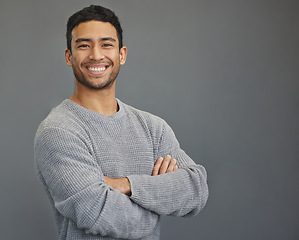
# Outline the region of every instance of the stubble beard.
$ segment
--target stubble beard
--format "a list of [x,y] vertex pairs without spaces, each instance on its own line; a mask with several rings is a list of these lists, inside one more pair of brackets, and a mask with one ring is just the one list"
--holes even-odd
[[[108,78],[109,79],[105,82],[97,84],[90,81],[86,78],[78,68],[73,65],[72,64],[73,73],[75,77],[76,81],[77,81],[85,86],[90,89],[96,90],[100,90],[108,88],[113,85],[118,75],[119,71],[119,67],[115,69],[116,70],[112,72]],[[97,77],[100,78],[102,77]]]

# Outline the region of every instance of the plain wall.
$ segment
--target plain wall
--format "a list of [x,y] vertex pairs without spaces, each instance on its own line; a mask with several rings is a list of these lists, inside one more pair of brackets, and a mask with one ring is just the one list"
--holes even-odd
[[206,207],[196,218],[182,218],[164,217],[162,223],[162,240],[192,239],[207,240],[292,240],[299,239],[299,173],[299,1],[295,0],[226,0],[222,1],[212,0],[159,1],[155,0],[98,1],[62,0],[15,0],[0,2],[0,77],[1,142],[0,199],[1,214],[0,221],[1,239],[52,240],[56,238],[56,230],[53,213],[44,191],[35,174],[33,163],[33,139],[38,125],[50,110],[73,93],[73,77],[71,68],[67,67],[64,60],[65,40],[65,26],[68,17],[76,11],[93,3],[99,3],[115,11],[121,21],[124,31],[124,42],[128,49],[127,63],[121,69],[117,82],[117,97],[130,105],[155,114],[165,119],[173,129],[184,150],[197,162],[206,166],[211,196]]

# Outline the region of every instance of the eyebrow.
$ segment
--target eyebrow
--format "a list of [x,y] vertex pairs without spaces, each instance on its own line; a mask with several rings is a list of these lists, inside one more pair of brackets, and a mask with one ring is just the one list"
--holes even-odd
[[116,42],[116,39],[115,39],[111,37],[107,37],[105,38],[101,38],[101,41],[111,41]]
[[[86,42],[91,42],[91,39],[89,38],[79,38],[75,40],[75,43]],[[116,42],[116,39],[115,39],[111,37],[103,37],[105,38],[101,38],[100,41],[109,41]]]
[[88,38],[79,38],[75,40],[75,43],[85,42],[89,42],[92,40]]

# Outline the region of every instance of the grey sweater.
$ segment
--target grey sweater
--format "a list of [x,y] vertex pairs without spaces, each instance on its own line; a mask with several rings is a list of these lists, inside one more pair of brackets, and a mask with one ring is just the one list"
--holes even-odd
[[[58,231],[59,239],[132,239],[155,240],[159,239],[160,229],[160,215],[187,216],[195,216],[206,204],[208,194],[206,170],[200,165],[194,163],[181,148],[171,128],[160,118],[146,112],[141,111],[127,105],[118,100],[119,111],[111,116],[105,116],[87,109],[67,99],[51,111],[47,118],[40,125],[35,136],[35,164],[38,175],[44,185],[54,209]],[[177,160],[178,170],[157,176],[151,176],[154,165],[158,157],[168,154]],[[130,197],[111,188],[105,184],[104,175],[113,178],[128,177],[131,185],[132,194]]]

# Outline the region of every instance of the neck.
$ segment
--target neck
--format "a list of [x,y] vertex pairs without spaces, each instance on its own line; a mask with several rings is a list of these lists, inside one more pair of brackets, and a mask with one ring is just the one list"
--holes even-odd
[[118,111],[118,105],[115,96],[115,84],[114,84],[107,89],[99,89],[101,90],[90,89],[84,86],[78,86],[76,83],[75,89],[70,99],[71,100],[84,107],[95,112],[97,112],[103,115],[110,116],[114,114]]

